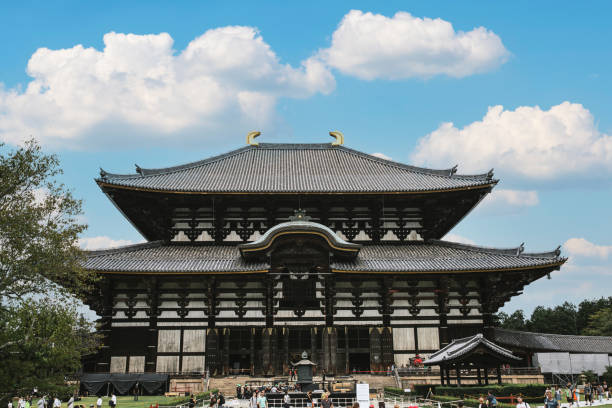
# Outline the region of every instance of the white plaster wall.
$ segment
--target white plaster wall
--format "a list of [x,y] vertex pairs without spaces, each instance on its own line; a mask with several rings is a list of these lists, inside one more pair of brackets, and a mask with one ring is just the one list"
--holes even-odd
[[126,371],[127,357],[123,356],[111,356],[110,368],[110,372],[113,373],[125,373]]
[[180,348],[180,330],[158,330],[158,341],[157,352],[179,352]]
[[205,372],[205,356],[182,356],[182,372]]
[[156,372],[178,372],[179,366],[179,356],[157,356],[157,363]]
[[130,356],[129,363],[129,372],[132,373],[143,373],[145,370],[145,356]]
[[439,339],[439,329],[436,327],[418,327],[417,330],[418,343],[419,349],[437,350],[440,348]]
[[400,351],[409,350],[414,350],[415,348],[414,330],[411,326],[410,328],[393,328],[393,348]]
[[200,330],[188,330],[183,330],[183,352],[205,352],[205,345],[206,331],[202,329]]

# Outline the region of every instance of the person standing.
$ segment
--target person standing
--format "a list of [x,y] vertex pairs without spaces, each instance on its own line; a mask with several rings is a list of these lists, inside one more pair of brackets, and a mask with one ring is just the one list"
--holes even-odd
[[593,390],[592,386],[590,382],[586,382],[584,385],[584,389],[583,390],[585,398],[585,406],[588,402],[588,405],[592,405],[592,398]]
[[603,402],[604,391],[603,386],[602,384],[598,384],[597,387],[597,393],[599,402]]
[[308,391],[306,396],[307,400],[307,408],[314,408],[314,404],[312,395],[312,391]]
[[329,392],[328,394],[327,392],[323,394],[323,397],[321,401],[321,407],[324,408],[334,408],[334,406],[332,402],[329,398]]
[[267,408],[267,400],[265,396],[265,391],[261,391],[261,392],[258,398],[257,399],[257,407],[260,408]]
[[112,408],[115,408],[117,405],[117,398],[115,394],[113,392],[111,395],[111,399],[110,403]]
[[195,408],[196,402],[195,398],[193,394],[190,395],[189,405],[188,403],[189,408]]
[[287,390],[286,389],[283,399],[283,408],[290,408],[290,397]]
[[607,382],[604,380],[602,385],[603,385],[604,392],[606,400],[608,397],[609,399],[609,390]]
[[53,404],[53,408],[61,408],[61,401],[56,397],[55,396]]
[[103,400],[101,396],[98,396],[96,403],[96,408],[101,408],[103,404]]
[[559,385],[555,385],[555,389],[554,396],[558,403],[559,408],[560,407],[562,403],[562,393],[560,389]]
[[496,398],[493,394],[491,390],[488,391],[487,400],[487,406],[490,408],[496,408],[497,406],[497,402]]
[[72,395],[68,401],[67,404],[67,408],[74,408],[74,395]]
[[44,396],[41,396],[37,403],[37,408],[44,408],[46,404],[46,402]]
[[9,400],[7,406],[7,408],[13,408],[12,398],[10,399]]
[[519,396],[517,399],[517,403],[516,408],[530,408],[529,404],[523,401],[522,397]]
[[253,391],[251,394],[250,400],[249,403],[249,408],[257,408],[258,391],[257,389],[253,389]]
[[549,390],[547,390],[545,396],[544,404],[544,408],[558,408],[558,403],[556,399],[552,396],[552,392]]
[[224,408],[225,400],[223,393],[224,392],[219,392],[218,403],[218,407],[220,408]]

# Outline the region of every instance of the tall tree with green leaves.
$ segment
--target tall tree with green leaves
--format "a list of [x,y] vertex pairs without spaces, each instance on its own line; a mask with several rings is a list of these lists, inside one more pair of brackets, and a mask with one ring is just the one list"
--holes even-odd
[[599,336],[612,336],[612,307],[607,307],[600,310],[596,312],[589,318],[587,327],[583,330],[582,334],[586,335]]
[[10,300],[18,300],[33,294],[43,294],[51,289],[71,294],[83,293],[91,282],[91,276],[80,267],[81,252],[78,246],[78,236],[87,226],[79,222],[82,202],[74,198],[71,192],[55,179],[61,172],[57,156],[44,154],[37,143],[32,140],[15,149],[11,149],[0,143],[0,295],[4,303]]
[[75,372],[80,364],[81,353],[90,346],[81,347],[76,342],[84,340],[83,331],[89,332],[91,327],[77,315],[74,309],[73,300],[84,295],[94,282],[93,275],[81,267],[82,253],[78,245],[78,235],[87,228],[79,219],[82,204],[56,177],[61,174],[58,157],[44,153],[36,142],[32,140],[20,147],[12,148],[0,143],[0,362],[0,391],[8,393],[21,393],[35,387],[42,393],[52,392],[64,384],[63,375]]

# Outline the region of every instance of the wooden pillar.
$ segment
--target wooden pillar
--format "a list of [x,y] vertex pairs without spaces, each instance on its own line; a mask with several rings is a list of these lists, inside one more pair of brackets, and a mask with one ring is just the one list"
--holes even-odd
[[456,377],[457,387],[461,386],[461,382],[460,367],[460,363],[456,363],[455,365],[456,373]]
[[317,342],[317,335],[318,335],[316,326],[310,329],[311,333],[311,361],[315,363],[318,363]]
[[439,329],[439,333],[440,347],[442,348],[449,344],[448,323],[447,319],[448,307],[448,303],[449,299],[448,297],[449,285],[448,280],[445,276],[439,279],[437,288],[438,292],[435,299],[436,303],[436,312],[438,313],[440,324]]
[[479,385],[482,385],[481,370],[479,366],[477,368],[477,380]]
[[501,386],[502,382],[501,369],[499,365],[496,368],[497,380],[498,384],[500,384]]
[[447,385],[451,385],[450,376],[450,366],[446,366],[446,370],[445,371],[446,375],[446,379]]
[[230,338],[230,330],[229,328],[225,328],[224,330],[223,328],[223,370],[225,374],[225,375],[229,375],[230,364],[229,361],[229,357],[230,350],[229,352]]
[[488,370],[488,368],[486,367],[484,367],[484,375],[485,385],[489,385]]
[[208,328],[214,328],[216,323],[217,307],[216,278],[212,278],[207,282],[206,289],[206,300],[208,324]]
[[348,330],[348,326],[344,326],[343,330],[345,331],[345,337],[344,335],[345,343],[344,345],[345,349],[345,373],[350,376],[350,371],[349,350],[349,343]]
[[440,375],[441,385],[445,385],[444,374],[444,366],[442,365],[440,365]]
[[160,304],[159,293],[159,286],[157,277],[154,276],[146,280],[147,292],[147,301],[149,308],[147,312],[149,318],[148,339],[147,349],[145,357],[145,372],[156,372],[157,352],[158,336],[157,321],[158,317],[161,312],[159,308]]
[[382,323],[383,327],[390,327],[391,323],[390,322],[392,311],[392,306],[391,308],[392,300],[391,291],[393,284],[392,278],[383,278],[380,282],[380,291],[379,289],[380,300],[379,301],[381,306],[380,310],[382,318]]
[[266,328],[272,328],[274,325],[274,287],[275,283],[274,278],[268,276],[265,280],[265,314]]
[[250,332],[250,345],[249,343],[250,349],[250,372],[253,377],[255,373],[255,343],[256,329],[251,327]]
[[329,276],[326,276],[323,282],[324,288],[323,292],[325,298],[324,302],[325,322],[325,327],[332,327],[334,323],[334,318],[335,308],[334,306],[336,290],[335,289],[335,281],[333,277]]
[[101,336],[101,346],[98,352],[98,360],[96,364],[96,372],[109,372],[111,356],[110,343],[112,325],[113,307],[113,282],[109,277],[105,277],[100,283],[99,290],[100,296],[102,300],[98,310],[96,310],[100,316],[98,332]]
[[288,373],[288,369],[290,368],[289,351],[289,328],[286,327],[282,329],[283,339],[283,357],[284,355],[283,364],[283,375]]

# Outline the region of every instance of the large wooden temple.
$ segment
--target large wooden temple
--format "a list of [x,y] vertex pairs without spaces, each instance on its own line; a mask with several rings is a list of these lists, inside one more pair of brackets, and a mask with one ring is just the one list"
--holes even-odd
[[88,252],[85,266],[102,277],[87,303],[97,312],[104,346],[84,370],[99,372],[211,373],[220,375],[236,369],[256,375],[282,375],[305,349],[319,368],[337,374],[368,370],[384,370],[392,364],[403,366],[416,354],[426,357],[455,339],[481,333],[492,335],[492,314],[527,285],[559,268],[565,260],[558,250],[542,253],[526,253],[523,248],[493,249],[440,240],[490,192],[497,182],[492,171],[477,175],[460,175],[455,168],[439,170],[420,168],[375,157],[343,146],[343,135],[333,131],[336,142],[321,144],[274,144],[254,142],[255,133],[247,136],[247,146],[205,160],[169,168],[147,169],[136,167],[136,174],[122,175],[101,171],[96,183],[148,242],[114,249]]

